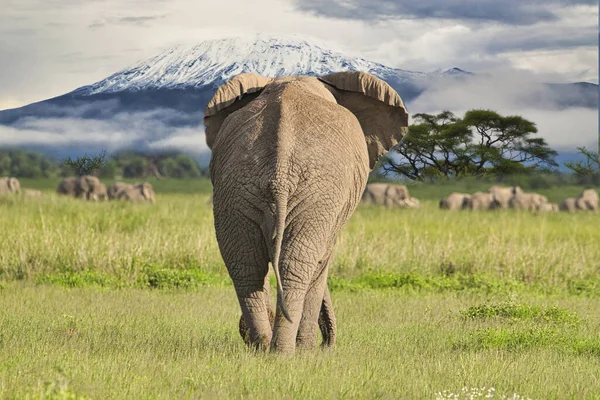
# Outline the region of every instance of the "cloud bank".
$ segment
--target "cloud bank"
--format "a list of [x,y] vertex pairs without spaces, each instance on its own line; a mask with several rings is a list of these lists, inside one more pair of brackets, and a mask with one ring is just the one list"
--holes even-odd
[[81,86],[98,81],[127,66],[151,57],[176,44],[189,44],[220,37],[261,32],[276,34],[296,33],[331,43],[334,49],[403,69],[416,70],[457,67],[478,72],[483,71],[522,69],[533,72],[541,79],[556,81],[598,81],[598,6],[596,1],[576,0],[565,2],[561,0],[506,1],[478,0],[411,0],[269,0],[214,2],[200,2],[193,0],[106,0],[74,1],[22,0],[3,7],[0,21],[0,108],[26,104],[63,94]]

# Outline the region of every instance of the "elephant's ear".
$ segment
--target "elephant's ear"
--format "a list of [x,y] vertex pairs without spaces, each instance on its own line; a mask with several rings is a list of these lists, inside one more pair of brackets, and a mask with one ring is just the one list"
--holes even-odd
[[364,133],[367,144],[371,170],[375,165],[378,159],[401,140],[408,130],[408,114],[402,100],[396,91],[384,81],[368,73],[355,71],[349,71],[329,74],[318,78],[323,82],[332,86],[337,90],[332,91],[338,103],[352,112],[358,120]]
[[222,124],[229,114],[241,108],[257,97],[264,88],[272,79],[257,74],[249,73],[244,73],[236,76],[220,86],[209,102],[205,109],[204,116],[204,121],[207,145],[211,149],[217,134]]

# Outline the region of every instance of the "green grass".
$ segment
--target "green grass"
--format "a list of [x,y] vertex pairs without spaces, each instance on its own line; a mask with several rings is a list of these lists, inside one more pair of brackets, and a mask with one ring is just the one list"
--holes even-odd
[[446,390],[457,392],[463,387],[494,387],[498,393],[516,393],[533,398],[596,398],[600,396],[598,352],[600,316],[590,311],[598,308],[598,300],[564,299],[549,303],[536,297],[520,299],[542,309],[553,306],[576,313],[583,322],[564,328],[558,325],[544,326],[542,322],[505,325],[502,321],[465,320],[460,312],[471,304],[499,300],[495,298],[441,294],[413,295],[382,291],[340,292],[333,297],[339,324],[339,340],[333,352],[302,352],[292,359],[254,354],[245,348],[237,332],[238,307],[232,288],[206,287],[198,291],[65,289],[55,286],[42,286],[13,282],[0,292],[3,310],[0,320],[2,336],[0,347],[0,398],[21,398],[38,393],[45,382],[64,387],[71,393],[98,398],[284,398],[434,398],[435,393]]
[[[257,355],[247,350],[237,332],[239,307],[215,239],[208,181],[154,181],[157,204],[89,203],[54,195],[55,182],[22,181],[23,187],[43,188],[44,198],[0,198],[0,398],[377,398],[476,398],[492,393],[496,399],[516,393],[524,398],[600,398],[600,215],[563,213],[538,215],[522,212],[449,212],[437,209],[437,198],[454,190],[447,187],[415,187],[410,193],[423,199],[419,210],[387,210],[370,206],[360,206],[338,238],[331,264],[329,282],[339,327],[338,343],[332,352],[301,352],[293,358]],[[581,188],[562,188],[551,196],[575,195]]]

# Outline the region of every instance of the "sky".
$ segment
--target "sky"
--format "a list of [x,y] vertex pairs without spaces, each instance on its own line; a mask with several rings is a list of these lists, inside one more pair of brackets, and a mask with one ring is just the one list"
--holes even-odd
[[553,81],[581,81],[598,82],[598,4],[596,0],[395,0],[252,0],[229,0],[225,2],[188,0],[16,0],[0,0],[0,109],[16,107],[66,93],[76,88],[99,80],[123,68],[154,55],[178,43],[188,44],[225,36],[262,32],[271,33],[294,33],[316,38],[349,55],[360,56],[393,67],[423,71],[456,66],[471,71],[522,70],[538,74]]
[[[0,110],[17,107],[63,94],[100,80],[115,72],[152,56],[176,44],[193,44],[209,39],[258,33],[283,34],[294,33],[326,43],[334,50],[407,70],[427,71],[456,67],[469,71],[521,77],[496,94],[494,102],[504,107],[507,112],[523,112],[536,118],[536,122],[557,143],[566,141],[562,133],[569,123],[576,123],[587,144],[598,139],[597,111],[573,109],[561,113],[545,112],[536,106],[529,110],[511,108],[512,98],[529,79],[550,82],[567,82],[584,81],[598,83],[598,0],[433,0],[229,0],[225,2],[197,0],[25,0],[0,0]],[[474,87],[471,97],[456,99],[456,92],[445,87],[417,102],[418,112],[429,112],[454,104],[457,112],[464,111],[498,88]]]

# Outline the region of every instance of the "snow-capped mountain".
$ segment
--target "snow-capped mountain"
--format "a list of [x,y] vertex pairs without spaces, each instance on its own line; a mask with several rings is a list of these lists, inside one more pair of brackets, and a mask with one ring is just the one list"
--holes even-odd
[[[493,101],[501,94],[506,96],[506,88],[497,91],[496,83],[487,86],[475,96],[471,93],[480,83],[474,84],[474,80],[484,81],[488,76],[484,74],[475,74],[457,68],[441,69],[430,72],[416,72],[390,67],[358,57],[352,57],[329,49],[327,45],[306,40],[295,35],[273,36],[262,34],[244,38],[237,37],[205,41],[193,46],[180,46],[169,49],[154,57],[122,70],[98,82],[82,87],[64,95],[15,109],[0,111],[0,146],[5,145],[33,148],[62,156],[103,149],[110,151],[127,148],[143,150],[157,150],[174,147],[206,156],[208,152],[203,137],[203,110],[218,86],[234,75],[244,72],[252,72],[271,77],[283,75],[306,75],[317,76],[339,71],[354,70],[369,72],[386,81],[400,94],[410,114],[435,111],[422,106],[427,103],[437,111],[443,109],[458,110],[457,99],[470,96],[477,99],[476,107],[498,108]],[[598,85],[588,83],[568,84],[540,84],[526,91],[517,85],[513,85],[515,107],[531,104],[538,109],[558,110],[573,107],[598,109]]]
[[368,72],[383,78],[392,78],[398,81],[410,81],[426,79],[428,75],[444,75],[461,76],[470,74],[457,68],[445,71],[441,69],[429,74],[392,68],[360,58],[347,56],[294,36],[276,37],[261,34],[255,37],[245,38],[237,37],[206,41],[194,46],[179,46],[168,50],[150,59],[116,73],[101,81],[75,91],[78,95],[159,89],[175,89],[200,88],[208,85],[215,86],[240,73],[252,72],[271,77],[286,75],[304,75],[319,76],[338,71],[353,70]]

